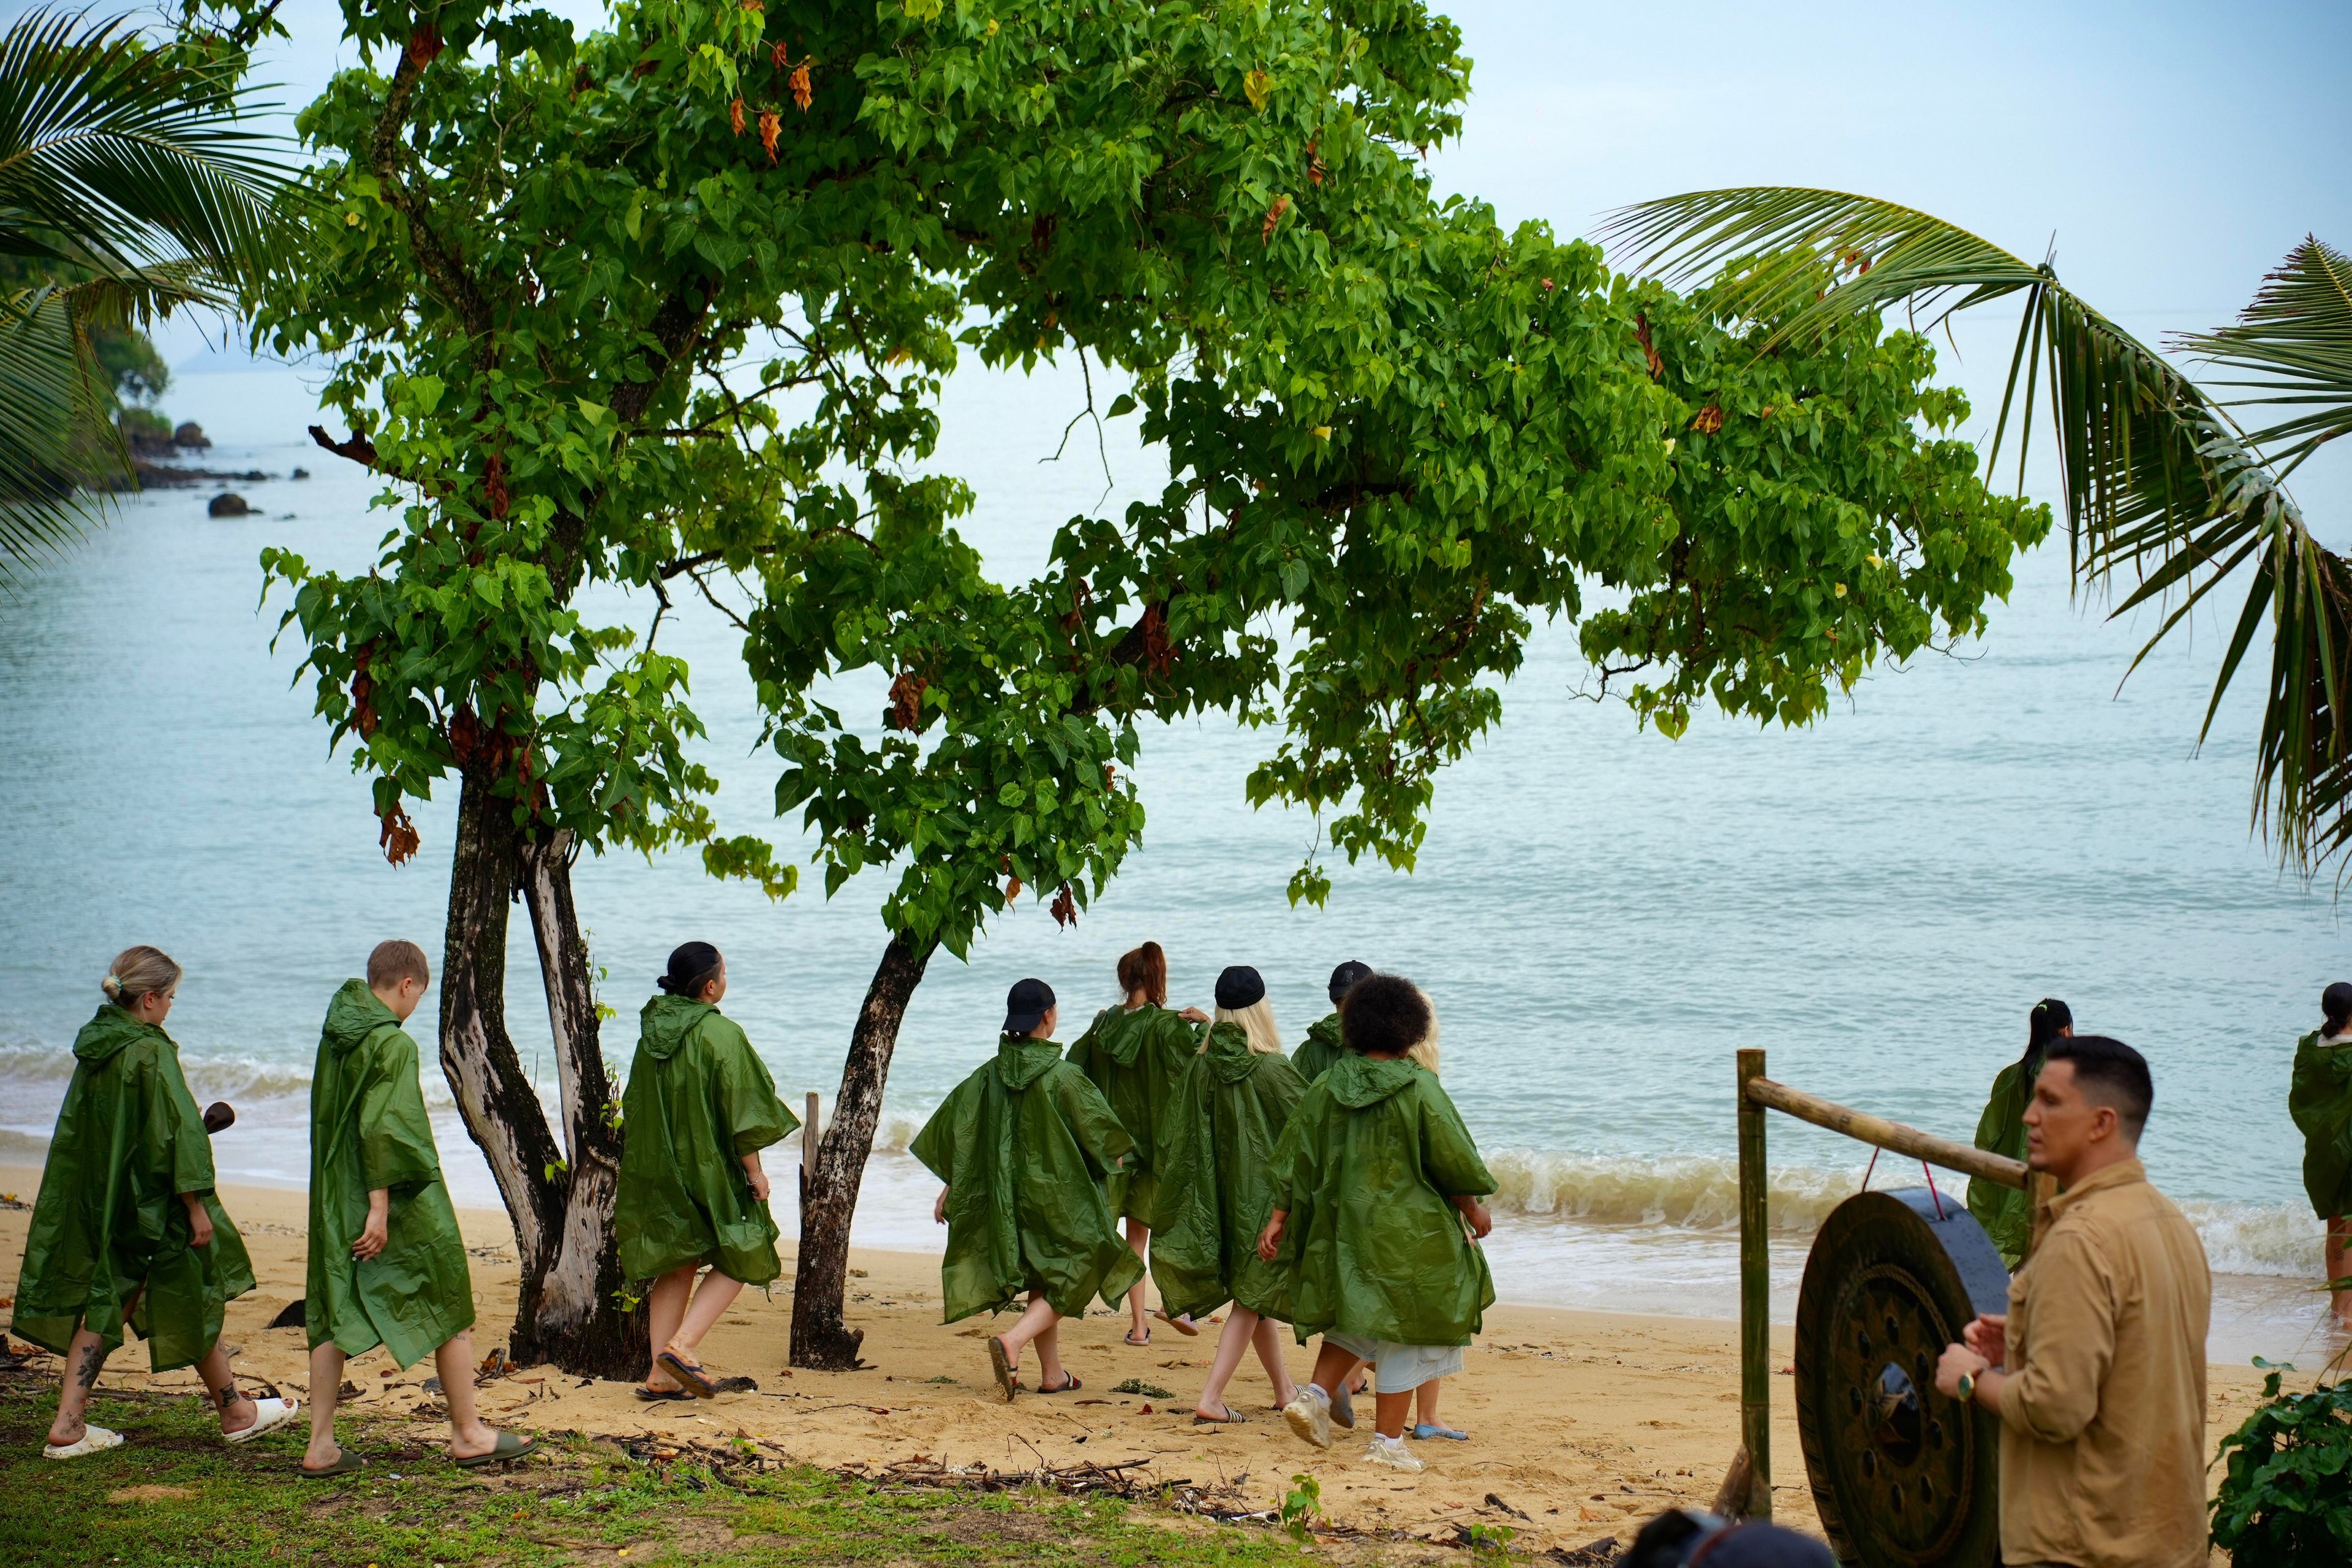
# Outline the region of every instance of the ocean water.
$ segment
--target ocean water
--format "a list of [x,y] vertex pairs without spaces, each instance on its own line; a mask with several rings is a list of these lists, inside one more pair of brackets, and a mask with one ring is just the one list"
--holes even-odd
[[[2022,1047],[2026,1008],[2047,994],[2149,1054],[2159,1096],[2143,1152],[2158,1184],[2190,1208],[2222,1279],[2215,1353],[2311,1356],[2320,1345],[2320,1231],[2303,1200],[2285,1090],[2293,1044],[2347,963],[2334,889],[2284,877],[2249,830],[2252,708],[2231,702],[2201,752],[2192,745],[2221,637],[2207,628],[2118,684],[2146,629],[2105,621],[2069,594],[2062,542],[2028,556],[1986,639],[1875,674],[1822,724],[1793,733],[1708,718],[1669,742],[1596,695],[1567,626],[1540,631],[1488,743],[1443,780],[1416,873],[1339,865],[1328,909],[1291,909],[1284,884],[1317,837],[1306,814],[1251,810],[1242,780],[1272,739],[1215,721],[1153,729],[1139,772],[1151,825],[1122,878],[1068,931],[1030,902],[993,927],[965,965],[940,956],[908,1016],[856,1231],[864,1245],[933,1248],[929,1180],[902,1152],[925,1113],[990,1050],[1005,986],[1034,973],[1057,987],[1068,1039],[1115,994],[1117,953],[1148,937],[1169,948],[1174,1002],[1204,1001],[1220,966],[1256,964],[1290,1037],[1325,1011],[1324,976],[1347,957],[1410,974],[1433,994],[1444,1022],[1444,1079],[1502,1184],[1491,1258],[1506,1300],[1721,1316],[1736,1310],[1733,1051],[1760,1046],[1783,1081],[1965,1140],[1993,1075]],[[246,368],[183,375],[171,406],[215,433],[209,467],[313,474],[242,487],[257,515],[210,521],[204,489],[147,493],[0,613],[0,1163],[37,1161],[109,957],[136,941],[163,945],[188,969],[172,1024],[200,1099],[228,1098],[241,1115],[215,1148],[226,1177],[299,1184],[309,1071],[326,996],[387,935],[439,949],[452,802],[416,810],[424,852],[405,868],[383,863],[365,784],[328,748],[290,644],[270,647],[285,594],[263,605],[257,552],[277,543],[349,570],[365,566],[386,526],[367,476],[299,439],[313,408],[300,372]],[[605,1049],[625,1067],[638,1008],[671,945],[708,939],[730,956],[729,1002],[790,1099],[834,1092],[851,1022],[883,943],[875,872],[827,902],[813,886],[781,903],[705,878],[692,857],[586,860],[575,885],[616,1019]],[[938,466],[973,479],[983,499],[966,531],[1005,573],[1034,567],[1059,522],[1158,486],[1163,472],[1124,427],[1078,427],[1059,461],[1045,461],[1085,398],[1076,374],[957,379]],[[799,837],[769,806],[774,773],[725,621],[683,598],[660,641],[692,660],[722,828]],[[1863,1146],[1776,1117],[1771,1128],[1779,1307],[1787,1313],[1811,1227],[1864,1177]],[[509,973],[509,1025],[551,1097],[542,1001],[520,908]],[[463,1202],[496,1204],[488,1174],[430,1073],[449,1179]],[[879,723],[880,683],[835,694]],[[652,606],[613,598],[600,607],[645,627]],[[1885,1159],[1877,1185],[1921,1180]]]

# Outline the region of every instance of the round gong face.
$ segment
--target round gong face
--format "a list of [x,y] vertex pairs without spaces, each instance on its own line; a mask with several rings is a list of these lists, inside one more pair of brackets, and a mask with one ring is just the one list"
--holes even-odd
[[1935,1226],[1893,1194],[1865,1194],[1835,1210],[1812,1247],[1801,1290],[1795,1367],[1801,1435],[1817,1510],[1841,1560],[1871,1568],[1990,1568],[1996,1561],[1997,1535],[1993,1434],[1988,1419],[1934,1389],[1935,1364],[1976,1310]]

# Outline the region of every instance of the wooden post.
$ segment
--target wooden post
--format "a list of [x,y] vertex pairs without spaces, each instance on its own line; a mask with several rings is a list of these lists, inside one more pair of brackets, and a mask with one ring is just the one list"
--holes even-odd
[[2057,1194],[2056,1178],[2044,1171],[2029,1173],[2025,1191],[2029,1206],[2029,1229],[2025,1248],[2020,1258],[2020,1266],[2032,1258],[2042,1238],[2044,1226],[2044,1205]]
[[1770,1391],[1769,1299],[1769,1256],[1765,1106],[1748,1096],[1749,1080],[1765,1076],[1766,1052],[1744,1047],[1738,1052],[1738,1162],[1739,1184],[1740,1268],[1741,1432],[1750,1479],[1743,1516],[1769,1521],[1772,1510],[1769,1451]]
[[802,1127],[802,1154],[799,1176],[799,1190],[804,1214],[811,1173],[815,1161],[818,1138],[819,1094],[810,1090],[805,1096],[805,1112]]

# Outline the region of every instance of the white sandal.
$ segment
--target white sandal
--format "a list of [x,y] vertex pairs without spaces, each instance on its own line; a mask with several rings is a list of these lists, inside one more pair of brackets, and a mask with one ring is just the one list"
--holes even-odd
[[90,1424],[86,1426],[85,1433],[79,1439],[69,1445],[46,1444],[44,1449],[44,1458],[54,1460],[69,1460],[121,1446],[125,1440],[120,1433]]
[[257,1415],[252,1424],[241,1430],[223,1433],[225,1441],[233,1445],[248,1442],[289,1421],[300,1411],[299,1401],[274,1397],[256,1399]]

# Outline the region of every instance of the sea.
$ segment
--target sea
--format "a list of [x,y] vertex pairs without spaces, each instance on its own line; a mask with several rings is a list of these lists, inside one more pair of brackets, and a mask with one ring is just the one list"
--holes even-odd
[[[1061,997],[1065,1041],[1117,998],[1116,958],[1147,938],[1169,952],[1172,1004],[1205,1003],[1222,966],[1255,964],[1291,1040],[1324,1012],[1330,968],[1355,958],[1421,983],[1442,1016],[1443,1076],[1500,1184],[1489,1259],[1507,1302],[1728,1318],[1737,1312],[1734,1052],[1762,1047],[1773,1078],[1962,1141],[2042,996],[2147,1053],[2158,1090],[2143,1151],[2154,1180],[2192,1215],[2218,1277],[2213,1354],[2320,1363],[2342,1346],[2324,1328],[2320,1229],[2303,1196],[2286,1090],[2295,1037],[2315,1025],[2321,987],[2352,971],[2335,882],[2284,874],[2251,819],[2258,665],[2197,744],[2226,623],[2207,623],[2130,668],[2151,626],[2071,590],[2063,535],[2024,557],[1986,636],[1875,670],[1818,724],[1795,731],[1704,715],[1677,741],[1644,729],[1580,658],[1571,626],[1541,626],[1486,742],[1443,777],[1413,871],[1335,861],[1328,907],[1292,907],[1285,885],[1320,841],[1309,813],[1251,807],[1244,779],[1278,737],[1215,718],[1148,728],[1138,770],[1150,826],[1118,879],[1066,930],[1029,896],[962,961],[938,956],[906,1017],[854,1234],[865,1247],[936,1250],[931,1184],[904,1149],[950,1087],[991,1054],[1006,987],[1036,974]],[[239,1114],[214,1145],[224,1179],[299,1186],[305,1180],[307,1090],[326,999],[386,936],[440,949],[454,797],[413,806],[424,847],[403,868],[383,859],[368,788],[316,716],[285,589],[267,594],[257,556],[271,545],[345,572],[365,571],[390,525],[374,479],[308,440],[320,373],[213,352],[182,369],[168,405],[211,433],[205,467],[270,476],[235,483],[251,515],[209,518],[214,486],[146,491],[0,606],[0,1165],[38,1163],[110,955],[137,942],[163,946],[187,970],[171,1025],[199,1100],[227,1099]],[[707,877],[693,854],[583,858],[574,886],[610,1006],[605,1052],[625,1071],[640,1008],[673,945],[709,940],[729,958],[728,1000],[792,1105],[833,1100],[852,1023],[886,939],[877,913],[894,872],[870,869],[827,900],[815,870],[783,901]],[[970,479],[981,499],[962,528],[1003,574],[1035,571],[1060,523],[1157,490],[1166,470],[1069,364],[1031,374],[961,372],[949,384],[937,468]],[[799,823],[774,817],[772,756],[726,617],[681,594],[658,646],[689,659],[722,831],[762,833],[804,861]],[[1776,1315],[1788,1319],[1814,1227],[1861,1185],[1966,1184],[1779,1116],[1770,1122]],[[545,1096],[556,1091],[527,923],[516,910],[508,1022]],[[497,1194],[428,1058],[426,1090],[454,1195],[492,1208]],[[831,696],[878,732],[882,682],[854,680]],[[656,605],[603,593],[593,611],[646,632]],[[787,1194],[796,1143],[770,1160]]]

